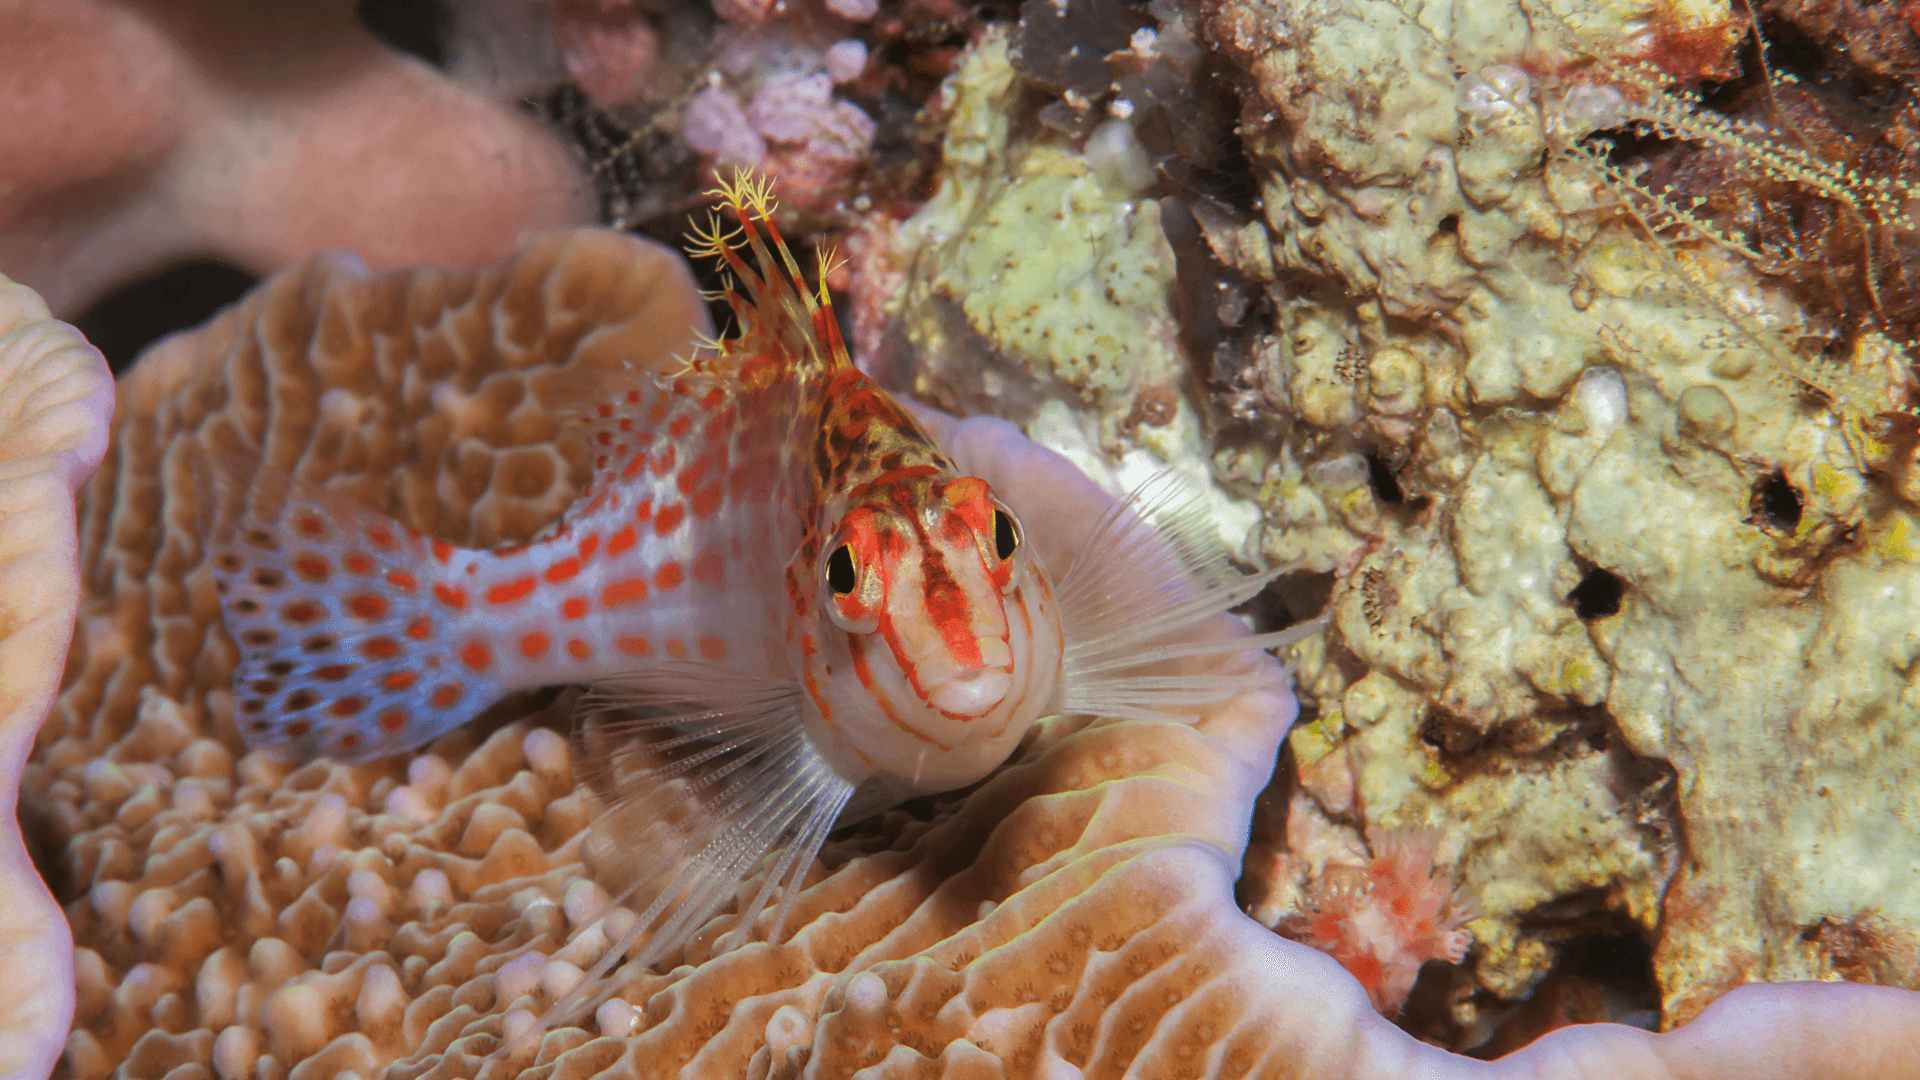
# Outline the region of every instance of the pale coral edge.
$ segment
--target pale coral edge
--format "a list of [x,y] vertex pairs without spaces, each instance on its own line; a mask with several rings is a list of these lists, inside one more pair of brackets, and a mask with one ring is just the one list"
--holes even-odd
[[[8,458],[0,463],[0,805],[17,808],[22,771],[58,690],[81,596],[74,494],[103,458],[114,404],[114,383],[104,358],[70,327],[53,321],[35,293],[0,277],[0,449]],[[0,982],[0,1077],[46,1078],[63,1049],[74,1006],[73,946],[67,919],[31,863],[15,812],[8,814],[0,834]]]

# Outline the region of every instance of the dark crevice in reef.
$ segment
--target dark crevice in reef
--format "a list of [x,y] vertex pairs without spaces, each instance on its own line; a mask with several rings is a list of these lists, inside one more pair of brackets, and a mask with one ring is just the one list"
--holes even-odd
[[1619,612],[1626,585],[1625,580],[1604,568],[1589,567],[1580,582],[1569,594],[1567,598],[1574,608],[1576,616],[1584,621],[1609,617]]
[[1797,529],[1803,510],[1803,497],[1782,472],[1776,471],[1760,479],[1752,489],[1749,505],[1751,523],[1769,532],[1790,535]]
[[600,222],[659,239],[677,250],[685,243],[681,232],[667,237],[666,230],[683,224],[680,212],[699,200],[700,177],[694,153],[679,137],[662,128],[599,108],[576,86],[568,82],[520,103],[524,110],[550,125],[581,161],[598,201]]
[[1250,600],[1233,610],[1249,620],[1255,632],[1263,633],[1284,629],[1315,617],[1327,608],[1338,576],[1332,572],[1294,571],[1275,578]]
[[1369,451],[1365,457],[1368,469],[1369,485],[1376,499],[1383,503],[1397,505],[1405,501],[1405,497],[1394,471],[1378,451]]
[[362,25],[389,47],[414,56],[437,67],[444,65],[446,40],[451,16],[446,0],[356,0],[355,15]]
[[124,372],[146,347],[163,336],[200,325],[226,306],[239,300],[259,279],[223,261],[207,258],[177,264],[117,288],[71,321],[91,343],[103,353],[116,376]]

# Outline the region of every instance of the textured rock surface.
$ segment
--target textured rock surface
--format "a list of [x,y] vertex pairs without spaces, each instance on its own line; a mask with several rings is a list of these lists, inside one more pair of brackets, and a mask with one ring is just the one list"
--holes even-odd
[[[1454,1020],[1471,1026],[1485,1004],[1522,997],[1551,968],[1569,926],[1633,927],[1653,940],[1665,1025],[1682,1023],[1733,986],[1756,980],[1847,978],[1919,986],[1920,844],[1908,824],[1920,810],[1910,669],[1915,655],[1916,521],[1901,456],[1865,422],[1904,378],[1885,340],[1863,334],[1842,361],[1801,361],[1798,341],[1819,326],[1742,259],[1705,243],[1651,243],[1620,183],[1574,151],[1578,139],[1638,114],[1623,66],[1645,61],[1657,81],[1724,77],[1736,69],[1743,23],[1727,5],[1298,3],[1257,1],[1202,4],[1199,31],[1246,74],[1240,130],[1259,190],[1258,221],[1194,206],[1223,282],[1255,283],[1270,314],[1235,366],[1166,354],[1125,374],[1171,391],[1161,428],[1105,387],[1045,378],[1045,359],[995,328],[1021,315],[1020,300],[983,290],[956,307],[940,300],[958,242],[930,236],[895,313],[908,340],[945,351],[912,384],[938,402],[1008,409],[1039,440],[1085,456],[1203,463],[1223,510],[1254,510],[1249,557],[1334,576],[1333,631],[1296,650],[1302,694],[1315,720],[1293,736],[1306,812],[1349,839],[1321,846],[1320,865],[1279,852],[1255,910],[1278,919],[1324,860],[1353,858],[1360,829],[1441,827],[1458,849],[1461,884],[1478,905],[1474,973],[1481,995],[1454,1003]],[[988,37],[961,69],[946,148],[955,204],[989,207],[1028,188],[1035,161],[1062,175],[1094,176],[1093,155],[1008,112],[1019,96]],[[1151,329],[1169,317],[1167,297],[1109,292],[1114,321]]]

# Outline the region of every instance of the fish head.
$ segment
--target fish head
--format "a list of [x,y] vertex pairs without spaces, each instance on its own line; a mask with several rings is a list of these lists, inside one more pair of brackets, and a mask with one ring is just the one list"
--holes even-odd
[[883,686],[905,684],[923,707],[957,720],[989,716],[1016,690],[1016,636],[1008,606],[1022,602],[1018,586],[1038,569],[1024,548],[1020,523],[982,478],[933,475],[901,479],[874,487],[845,510],[823,548],[816,568],[824,611],[837,628],[864,640],[853,642],[858,661]]

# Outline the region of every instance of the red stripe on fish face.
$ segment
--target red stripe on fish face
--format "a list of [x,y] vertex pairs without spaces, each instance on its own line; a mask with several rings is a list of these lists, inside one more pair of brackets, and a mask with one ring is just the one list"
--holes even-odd
[[849,635],[848,645],[852,655],[856,675],[882,713],[894,726],[943,752],[950,751],[953,747],[932,738],[906,722],[898,713],[890,697],[876,679],[866,659],[866,651],[856,635]]
[[[949,569],[945,555],[931,540],[918,515],[909,515],[919,550],[922,585],[922,605],[926,618],[938,631],[955,663],[964,669],[980,667],[984,662],[973,630],[974,608],[965,591]],[[914,678],[915,670],[895,644],[895,650],[910,678]],[[915,689],[921,689],[915,677]]]

